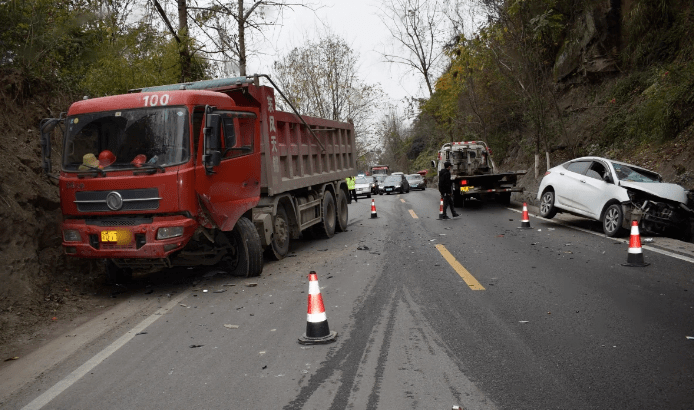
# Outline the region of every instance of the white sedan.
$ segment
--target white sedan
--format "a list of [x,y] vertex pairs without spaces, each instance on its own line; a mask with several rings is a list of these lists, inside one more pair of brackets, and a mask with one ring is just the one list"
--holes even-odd
[[371,196],[371,183],[366,177],[362,176],[357,176],[355,180],[356,182],[355,188],[357,196],[364,195],[368,198],[372,197]]
[[604,234],[611,237],[617,236],[630,226],[632,220],[638,221],[641,230],[675,236],[690,241],[694,241],[694,192],[685,190],[681,185],[662,182],[662,177],[655,172],[633,165],[598,157],[583,157],[566,162],[547,171],[540,185],[537,196],[540,201],[540,216],[551,219],[558,212],[566,212],[590,218],[602,222]]

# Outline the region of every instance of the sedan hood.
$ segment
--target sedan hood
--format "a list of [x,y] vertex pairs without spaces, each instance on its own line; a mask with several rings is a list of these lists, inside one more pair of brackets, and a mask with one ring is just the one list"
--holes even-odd
[[666,199],[686,204],[687,202],[687,192],[682,186],[670,183],[649,183],[625,181],[620,181],[620,186],[637,190]]

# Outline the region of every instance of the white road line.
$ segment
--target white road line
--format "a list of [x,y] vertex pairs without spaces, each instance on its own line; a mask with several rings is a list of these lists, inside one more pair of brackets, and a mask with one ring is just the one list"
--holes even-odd
[[186,293],[182,293],[156,312],[141,322],[110,345],[97,354],[41,395],[21,409],[24,410],[39,410],[71,386],[133,338],[136,334],[141,332],[174,307],[186,296]]
[[[629,242],[622,239],[616,238],[611,238],[603,234],[570,225],[558,220],[553,220],[547,219],[530,213],[528,214],[534,217],[534,218],[543,220],[549,222],[567,227],[576,230],[598,236],[618,242],[624,243],[628,244]],[[642,245],[641,248],[658,253],[678,259],[690,263],[694,263],[694,259],[689,257],[646,245]],[[506,208],[512,211],[519,213],[522,213],[522,211],[511,208]]]

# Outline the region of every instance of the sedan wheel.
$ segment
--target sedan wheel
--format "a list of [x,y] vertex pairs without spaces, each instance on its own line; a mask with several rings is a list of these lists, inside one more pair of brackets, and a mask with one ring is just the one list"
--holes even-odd
[[606,236],[611,237],[616,237],[621,233],[622,229],[623,218],[622,209],[620,204],[611,204],[604,213],[602,223],[603,221],[603,229]]
[[[554,192],[550,190],[545,192],[541,197],[540,210],[540,216],[544,218],[551,219],[556,215],[557,211],[554,205],[555,197]],[[510,195],[509,198],[510,201]]]

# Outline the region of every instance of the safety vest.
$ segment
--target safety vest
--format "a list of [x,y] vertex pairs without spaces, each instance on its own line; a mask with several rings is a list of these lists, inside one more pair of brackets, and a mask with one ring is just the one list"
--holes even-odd
[[354,190],[355,188],[356,182],[355,184],[355,179],[351,178],[352,177],[347,177],[346,179],[349,191],[350,190]]

